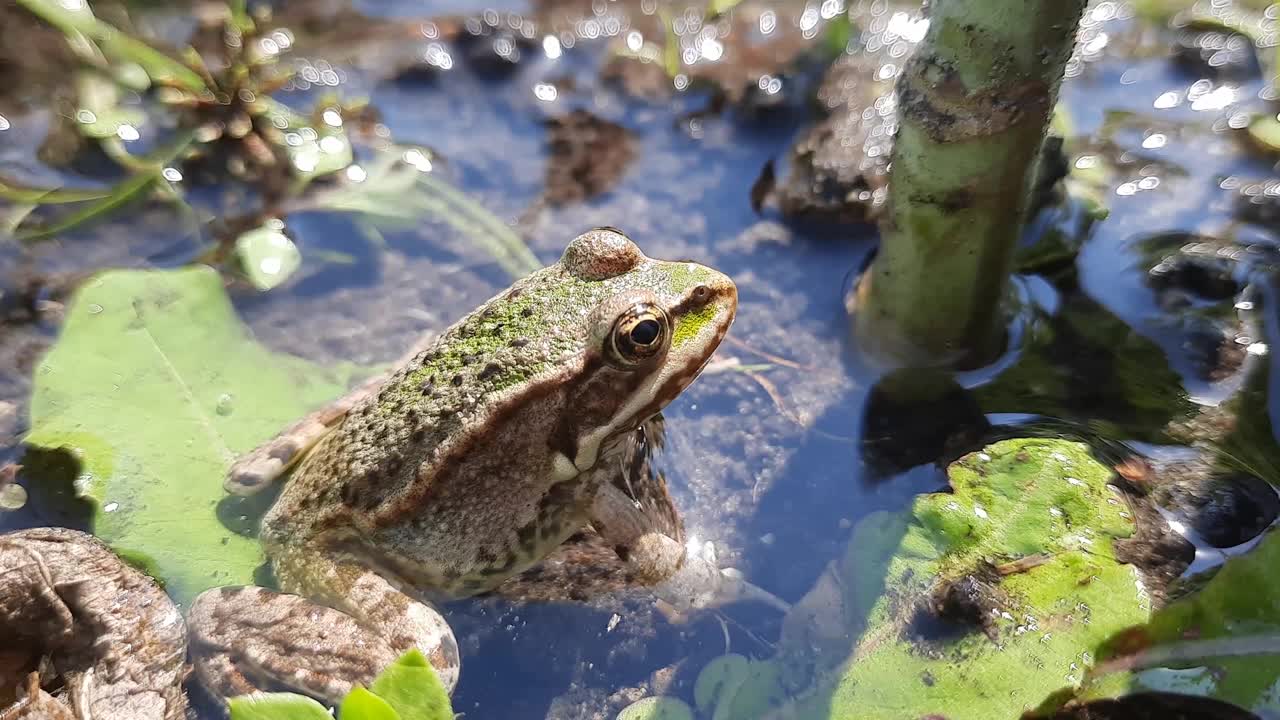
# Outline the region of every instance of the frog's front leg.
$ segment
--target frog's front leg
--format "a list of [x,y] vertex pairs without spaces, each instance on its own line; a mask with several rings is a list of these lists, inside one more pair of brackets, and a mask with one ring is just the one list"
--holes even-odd
[[659,599],[669,604],[678,612],[718,606],[741,600],[754,600],[767,603],[785,612],[789,605],[770,593],[745,581],[738,571],[718,566],[713,554],[707,553],[704,547],[692,548],[686,544],[681,521],[668,492],[663,475],[644,466],[638,475],[625,473],[611,482],[602,483],[591,508],[591,525],[608,546],[612,547],[629,569],[628,576],[641,585],[650,585]]
[[292,690],[337,705],[356,683],[367,686],[382,670],[407,650],[416,648],[425,655],[449,693],[457,683],[460,663],[456,640],[444,619],[429,605],[405,593],[369,568],[302,544],[277,553],[274,566],[282,589],[289,595],[257,587],[228,587],[206,591],[195,600],[188,616],[196,674],[202,685],[217,697],[227,698],[255,691]]
[[230,468],[223,486],[229,493],[243,496],[258,493],[293,467],[327,434],[341,424],[351,409],[380,388],[394,373],[427,349],[436,339],[434,334],[426,334],[419,338],[411,348],[386,371],[368,379],[336,400],[308,414],[250,452],[237,459]]

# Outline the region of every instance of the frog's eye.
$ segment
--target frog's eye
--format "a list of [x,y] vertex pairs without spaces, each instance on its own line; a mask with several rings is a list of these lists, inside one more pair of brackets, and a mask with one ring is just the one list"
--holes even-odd
[[659,354],[665,349],[669,334],[669,320],[663,308],[647,303],[640,303],[631,307],[620,315],[615,322],[608,343],[605,354],[610,363],[624,369],[629,369]]

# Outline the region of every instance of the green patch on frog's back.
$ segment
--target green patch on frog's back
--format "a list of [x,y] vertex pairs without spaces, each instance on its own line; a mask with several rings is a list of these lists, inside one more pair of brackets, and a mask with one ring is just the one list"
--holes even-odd
[[[506,390],[535,378],[581,347],[582,331],[593,308],[611,295],[627,288],[647,287],[659,293],[680,294],[712,274],[709,270],[693,263],[650,262],[631,273],[601,281],[583,281],[555,266],[539,271],[467,317],[440,338],[418,367],[409,369],[400,382],[386,390],[379,402],[380,415],[395,413],[425,396],[449,396],[454,389],[467,389],[477,396]],[[677,321],[672,343],[677,346],[691,338],[715,317],[715,308],[709,306],[686,314]]]

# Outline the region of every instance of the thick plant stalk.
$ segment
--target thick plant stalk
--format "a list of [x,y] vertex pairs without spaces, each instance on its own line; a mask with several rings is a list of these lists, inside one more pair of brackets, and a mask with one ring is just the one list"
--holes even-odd
[[1003,342],[1003,316],[1000,311],[1038,157],[1086,0],[933,0],[927,34],[897,81],[899,125],[892,153],[889,206],[882,222],[880,251],[858,285],[855,298],[856,331],[863,345],[897,364],[970,366],[991,360]]

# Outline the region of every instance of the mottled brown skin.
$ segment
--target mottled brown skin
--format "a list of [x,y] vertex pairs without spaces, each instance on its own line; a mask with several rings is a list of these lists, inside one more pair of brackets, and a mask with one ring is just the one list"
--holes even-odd
[[[393,372],[379,387],[369,386],[338,402],[350,411],[321,413],[294,426],[295,436],[271,442],[234,468],[226,486],[234,492],[252,492],[312,447],[263,521],[261,538],[282,589],[343,612],[391,649],[417,647],[429,656],[448,689],[457,681],[457,648],[450,630],[425,599],[465,597],[493,590],[552,553],[574,534],[588,534],[627,566],[627,577],[644,585],[669,581],[678,603],[695,606],[711,596],[737,593],[742,583],[703,562],[686,563],[680,522],[660,476],[626,471],[644,464],[636,459],[638,430],[696,377],[724,336],[736,312],[736,288],[727,277],[700,264],[651,260],[620,232],[603,227],[575,238],[558,263],[530,275],[475,310]],[[278,657],[299,643],[293,615],[280,616],[280,625],[291,628],[272,653],[263,627],[253,639],[226,631],[230,619],[254,612],[247,593],[210,592],[200,598],[189,622],[200,643],[216,651],[203,667],[211,690],[272,681],[329,699],[346,685],[304,670],[286,673]],[[363,641],[332,625],[327,640],[357,647]],[[228,685],[212,675],[220,668],[236,677]],[[306,651],[289,660],[306,663]]]

